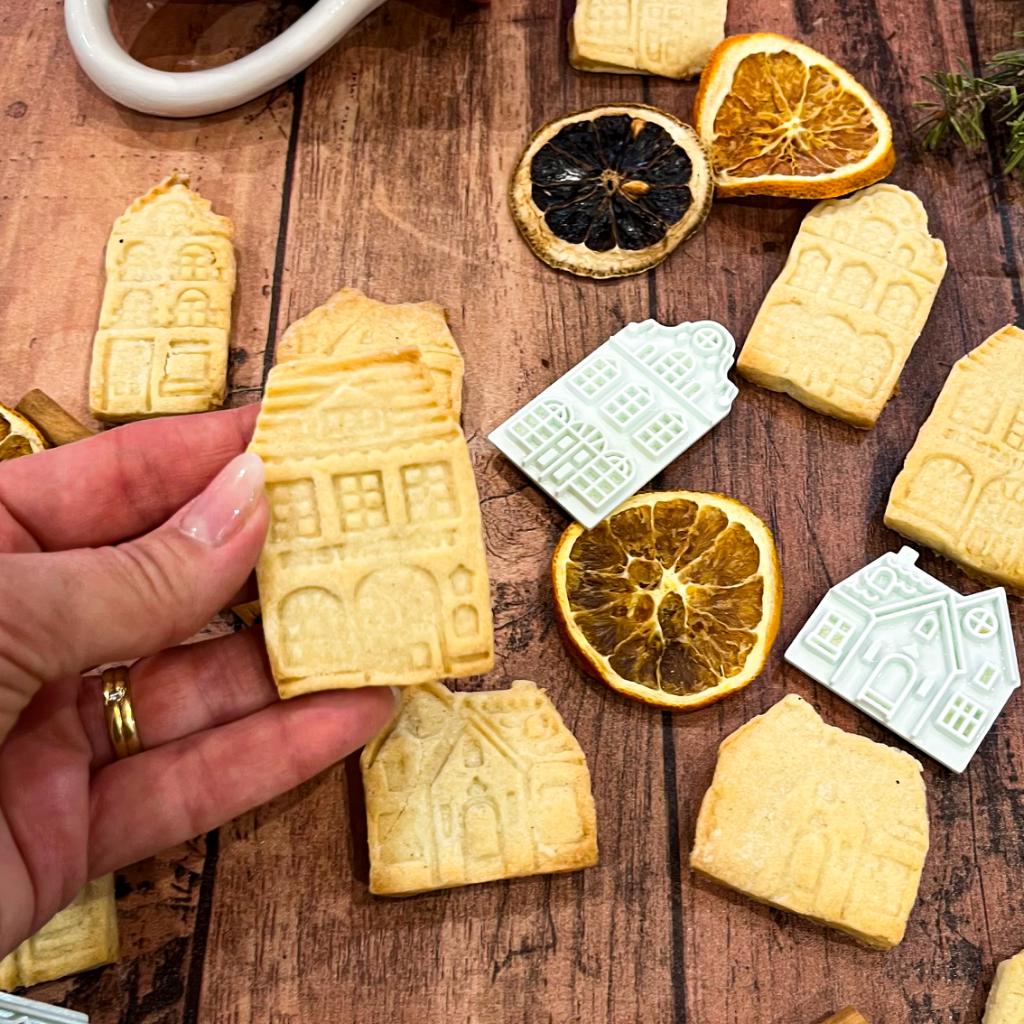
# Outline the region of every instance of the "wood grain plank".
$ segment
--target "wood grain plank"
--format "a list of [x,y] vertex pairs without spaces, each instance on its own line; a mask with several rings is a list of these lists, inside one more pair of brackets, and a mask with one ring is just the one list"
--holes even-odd
[[[0,116],[4,146],[0,209],[0,305],[4,312],[0,401],[12,403],[32,386],[42,387],[73,413],[87,420],[87,372],[103,283],[103,249],[113,220],[131,200],[175,168],[191,170],[194,184],[236,223],[239,263],[230,378],[235,401],[251,401],[260,384],[279,222],[280,196],[292,120],[292,93],[286,88],[230,114],[203,120],[170,121],[137,115],[114,106],[80,73],[65,39],[61,4],[13,4],[0,11],[0,32],[5,58],[0,69]],[[97,1023],[193,1020],[202,967],[203,883],[212,881],[203,837],[118,873],[118,904],[123,949],[119,965],[34,989],[32,996],[86,1010]],[[252,2],[230,5],[165,3],[133,4],[121,1],[113,6],[118,33],[139,59],[169,69],[212,65],[263,42],[298,11],[295,6]]]
[[[960,158],[951,163],[921,154],[912,138],[913,101],[925,96],[918,76],[948,65],[970,46],[967,29],[956,6],[889,2],[833,4],[805,0],[789,5],[756,2],[732,10],[730,32],[770,29],[796,35],[839,60],[868,85],[891,114],[901,159],[891,180],[919,192],[930,212],[933,230],[949,247],[951,268],[930,320],[903,374],[901,392],[868,435],[809,412],[789,399],[741,383],[741,394],[730,419],[665,475],[669,482],[723,490],[768,515],[779,541],[786,589],[783,625],[765,677],[740,696],[673,726],[696,756],[687,769],[691,785],[680,784],[680,847],[689,851],[697,809],[714,767],[715,742],[791,690],[813,701],[832,724],[893,744],[896,738],[780,660],[785,647],[829,586],[901,541],[882,526],[881,516],[892,479],[954,360],[1003,323],[1018,316],[1016,271],[1006,258],[999,196],[991,193],[985,164]],[[1020,777],[1010,760],[1020,754],[1021,707],[1013,702],[968,774],[958,778],[930,761],[925,765],[933,822],[933,846],[906,941],[887,957],[861,949],[846,940],[683,875],[688,1020],[703,1023],[818,1020],[834,1006],[854,1001],[871,1020],[974,1021],[981,1015],[992,918],[1001,919],[1000,934],[1020,929],[1019,912],[1005,887],[1019,884],[1018,871],[988,849],[1020,848]],[[780,270],[806,204],[748,200],[717,203],[704,234],[654,273],[658,310],[669,318],[721,318],[742,339],[769,284]],[[964,592],[978,589],[953,567],[924,552],[923,568]],[[653,103],[686,111],[675,87],[657,82],[651,89]],[[1014,624],[1021,629],[1021,603],[1013,602]],[[999,35],[1011,38],[1005,14]]]
[[[64,35],[61,5],[7,5],[0,15],[0,34],[7,57],[0,68],[0,109],[3,113],[4,169],[0,205],[0,302],[5,312],[3,401],[12,401],[33,386],[41,386],[76,416],[87,415],[87,374],[103,283],[103,251],[111,224],[129,202],[174,169],[189,170],[195,186],[236,223],[239,273],[235,302],[229,383],[237,401],[252,399],[261,381],[263,349],[266,341],[283,175],[291,124],[292,92],[286,87],[239,110],[200,120],[168,120],[141,115],[119,108],[96,90],[77,67]],[[115,10],[121,36],[136,56],[166,67],[181,67],[195,46],[200,57],[187,59],[190,66],[214,63],[268,39],[290,10],[260,1],[234,5],[120,3]]]
[[[468,363],[464,420],[480,485],[495,606],[498,663],[488,687],[526,676],[545,685],[589,756],[598,803],[602,866],[581,874],[474,887],[398,902],[372,899],[352,874],[361,854],[350,849],[345,777],[339,769],[295,797],[241,821],[222,852],[202,1019],[247,1021],[259,1016],[258,994],[272,989],[281,1021],[358,1005],[361,1021],[496,1021],[673,1019],[665,798],[660,717],[584,681],[569,664],[553,626],[547,564],[563,520],[484,440],[484,434],[608,335],[616,322],[647,316],[648,292],[643,278],[601,286],[554,274],[534,258],[518,238],[506,205],[507,182],[531,130],[549,117],[611,97],[642,98],[640,81],[565,74],[564,37],[556,20],[535,4],[511,3],[480,12],[436,2],[390,3],[308,74],[283,282],[282,324],[300,315],[345,283],[387,300],[434,299],[447,307]],[[256,883],[259,899],[229,904],[220,896]]]

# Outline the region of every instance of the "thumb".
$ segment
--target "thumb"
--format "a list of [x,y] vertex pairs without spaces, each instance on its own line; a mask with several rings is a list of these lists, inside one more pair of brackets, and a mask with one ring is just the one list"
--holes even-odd
[[204,491],[159,528],[135,540],[115,546],[50,553],[0,555],[0,741],[43,681],[65,677],[102,663],[141,657],[178,643],[195,633],[236,593],[251,572],[262,548],[268,518],[262,461],[255,454],[241,454],[228,463]]

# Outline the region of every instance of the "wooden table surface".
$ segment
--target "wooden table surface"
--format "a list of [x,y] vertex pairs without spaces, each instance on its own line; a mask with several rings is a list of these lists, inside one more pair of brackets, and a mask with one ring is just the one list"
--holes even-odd
[[[991,172],[991,157],[925,157],[912,141],[913,102],[927,95],[919,76],[963,58],[976,65],[1024,27],[1020,0],[733,0],[729,31],[772,30],[800,37],[847,65],[890,111],[900,157],[892,180],[919,193],[949,251],[950,270],[894,400],[872,432],[861,433],[743,382],[731,417],[664,473],[658,485],[721,490],[748,503],[774,526],[787,587],[780,637],[764,676],[740,694],[692,715],[669,716],[628,701],[583,678],[567,658],[553,624],[547,561],[565,518],[488,444],[485,433],[627,321],[717,318],[742,339],[798,228],[806,203],[750,200],[717,203],[704,229],[652,274],[600,284],[549,271],[520,242],[506,205],[506,186],[529,131],[553,116],[605,100],[647,101],[687,117],[695,87],[659,79],[575,73],[566,62],[565,26],[573,0],[496,0],[489,9],[449,0],[391,0],[331,53],[283,88],[236,111],[201,120],[169,121],[133,114],[108,102],[75,67],[54,0],[10,0],[0,15],[2,156],[0,282],[3,322],[0,400],[11,402],[36,385],[83,414],[91,337],[102,288],[102,249],[112,221],[129,200],[176,167],[191,170],[196,186],[236,223],[239,273],[230,377],[233,404],[256,401],[281,330],[343,284],[389,301],[434,299],[446,306],[468,363],[464,420],[480,485],[496,616],[496,667],[486,686],[529,677],[546,686],[589,757],[600,823],[601,866],[581,873],[490,884],[388,903],[367,894],[365,852],[349,821],[359,793],[351,763],[183,847],[121,872],[118,888],[124,954],[119,964],[32,993],[89,1012],[95,1022],[358,1022],[362,1024],[512,1024],[519,1021],[706,1024],[809,1024],[852,1002],[875,1024],[978,1023],[995,963],[1024,946],[1024,697],[1015,697],[963,777],[925,763],[934,838],[904,944],[886,955],[694,879],[687,865],[696,816],[721,738],[792,690],[812,700],[829,722],[887,743],[895,737],[781,661],[781,652],[829,586],[900,542],[881,522],[890,483],[954,360],[1006,322],[1024,319],[1021,285],[1022,205]],[[114,11],[133,52],[162,68],[212,64],[264,41],[297,11],[266,3],[119,2]],[[921,566],[959,589],[976,590],[957,569],[924,552]],[[1012,601],[1015,630],[1024,638],[1024,601]]]

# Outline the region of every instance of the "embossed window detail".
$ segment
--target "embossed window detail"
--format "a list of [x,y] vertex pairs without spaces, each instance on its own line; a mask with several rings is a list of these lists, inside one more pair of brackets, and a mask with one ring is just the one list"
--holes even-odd
[[876,280],[875,274],[866,266],[862,264],[852,264],[843,266],[833,287],[833,297],[837,300],[858,308],[865,308],[872,289]]
[[642,385],[630,384],[617,392],[601,406],[604,413],[618,428],[627,428],[654,404],[654,400],[649,390]]
[[905,325],[910,322],[917,310],[919,302],[918,296],[909,285],[901,283],[892,283],[888,287],[879,306],[878,315],[883,319],[898,325]]
[[820,249],[810,248],[802,252],[799,257],[795,268],[788,282],[791,286],[814,293],[818,291],[823,282],[831,260]]
[[694,369],[694,363],[692,358],[687,352],[665,352],[661,358],[651,365],[651,369],[669,386],[676,389],[689,378]]
[[987,692],[992,690],[995,685],[1001,681],[1002,677],[1002,671],[997,665],[990,661],[986,661],[977,671],[972,680],[973,685]]
[[958,693],[954,695],[940,714],[936,723],[939,728],[962,742],[970,742],[976,732],[983,724],[985,717],[984,708]]
[[216,266],[216,253],[207,246],[197,243],[189,243],[182,247],[178,254],[174,276],[178,280],[194,280],[198,281],[215,280],[219,277],[219,272]]
[[474,637],[479,631],[479,618],[477,610],[471,605],[459,605],[455,610],[453,623],[455,635],[460,638]]
[[473,573],[466,567],[461,565],[451,573],[450,580],[453,592],[458,596],[466,596],[470,594],[472,590],[472,583]]
[[284,542],[301,538],[317,537],[321,531],[314,484],[310,478],[290,482],[272,483],[267,486],[271,508],[271,535],[274,542]]
[[208,321],[209,298],[202,290],[190,288],[182,292],[178,299],[175,309],[176,322],[178,326],[206,326]]
[[120,267],[119,278],[123,281],[152,281],[160,279],[163,275],[160,263],[150,246],[142,242],[132,242],[127,244]]
[[1018,410],[1008,430],[1006,437],[1006,443],[1013,448],[1019,450],[1024,450],[1024,408]]
[[553,438],[565,431],[569,421],[569,410],[558,402],[547,402],[522,416],[512,425],[511,431],[528,453],[537,452]]
[[175,339],[170,341],[164,365],[163,377],[159,382],[159,391],[162,396],[204,394],[210,392],[210,354],[208,346],[205,342],[197,342],[184,339]]
[[125,293],[123,297],[115,318],[118,326],[127,327],[142,327],[153,326],[153,298],[149,290],[141,288],[133,288]]
[[837,661],[852,633],[853,623],[836,613],[829,613],[808,638],[808,644],[831,661]]
[[633,438],[634,442],[644,450],[650,457],[655,458],[674,442],[680,439],[686,432],[686,424],[680,415],[669,412],[664,412],[655,417],[638,430]]
[[995,635],[998,631],[998,622],[992,611],[986,608],[973,608],[966,612],[963,618],[963,624],[966,631],[978,639],[986,639]]
[[598,358],[582,368],[572,376],[571,383],[578,391],[586,397],[594,397],[609,384],[616,379],[619,373],[616,365],[611,361],[602,358]]
[[438,462],[403,467],[401,472],[410,522],[421,522],[452,517],[457,514],[458,509],[450,465],[446,463]]
[[631,470],[629,463],[619,457],[599,455],[580,469],[573,481],[573,488],[580,497],[594,508],[599,507],[604,500],[626,481]]
[[931,612],[921,618],[917,623],[913,631],[915,635],[926,641],[931,640],[937,633],[939,626],[938,618],[934,612]]
[[335,493],[343,529],[347,533],[356,533],[385,526],[388,522],[381,474],[377,472],[362,473],[341,475],[334,478]]

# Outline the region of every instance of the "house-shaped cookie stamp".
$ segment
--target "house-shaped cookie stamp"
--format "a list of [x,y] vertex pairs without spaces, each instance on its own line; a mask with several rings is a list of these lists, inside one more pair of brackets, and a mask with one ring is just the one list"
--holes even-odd
[[1004,589],[996,588],[966,597],[958,593],[916,567],[917,552],[906,546],[897,553],[887,553],[830,590],[784,654],[788,661],[945,766],[963,772],[1015,688],[1021,683]]
[[593,527],[729,414],[738,390],[726,376],[734,358],[735,340],[721,324],[705,321],[668,326],[650,320],[627,325],[491,433],[489,440],[585,528]]

